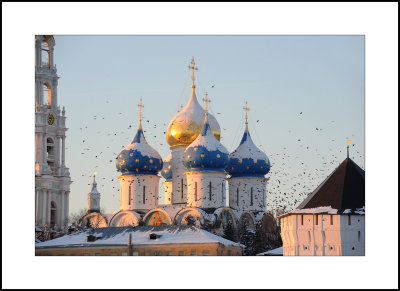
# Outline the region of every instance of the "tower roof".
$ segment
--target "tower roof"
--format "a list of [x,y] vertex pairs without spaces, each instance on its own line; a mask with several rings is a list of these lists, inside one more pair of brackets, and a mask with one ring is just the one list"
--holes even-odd
[[121,151],[118,155],[116,161],[116,166],[118,171],[122,172],[122,175],[132,175],[139,174],[152,175],[156,175],[162,169],[163,165],[162,159],[159,153],[153,148],[148,144],[144,136],[142,127],[141,118],[141,111],[142,105],[140,102],[139,106],[140,110],[140,116],[138,129],[135,136],[130,144],[123,149]]
[[330,206],[334,209],[338,209],[339,214],[348,209],[354,210],[365,206],[365,171],[360,168],[354,161],[347,157],[304,201],[296,209],[304,209],[321,207],[326,206]]
[[[201,132],[202,131],[205,111],[199,103],[196,96],[194,81],[194,71],[198,69],[194,65],[194,61],[192,58],[192,66],[188,66],[192,71],[192,91],[190,99],[187,105],[172,118],[168,126],[166,137],[168,143],[171,147],[182,146],[187,146],[194,141]],[[215,117],[208,113],[210,126],[215,137],[220,141],[220,127]]]
[[208,115],[206,111],[205,117],[204,124],[200,134],[197,137],[185,150],[185,160],[184,162],[189,171],[223,171],[228,161],[228,156],[229,154],[227,150],[215,137],[212,132],[210,125],[208,121]]
[[229,161],[226,170],[232,177],[263,177],[269,172],[270,168],[270,163],[269,159],[266,154],[259,149],[253,142],[248,129],[247,113],[249,109],[246,101],[246,106],[242,109],[246,109],[246,121],[245,130],[242,138],[240,144],[237,149],[232,152],[229,156]]
[[93,175],[93,180],[91,189],[90,194],[100,194],[98,190],[97,189],[97,183],[95,179],[95,176],[96,174]]

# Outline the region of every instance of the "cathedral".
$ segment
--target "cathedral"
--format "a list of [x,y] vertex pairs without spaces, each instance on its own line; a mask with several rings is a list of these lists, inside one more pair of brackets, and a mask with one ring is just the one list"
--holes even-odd
[[[205,109],[199,104],[196,94],[195,77],[196,66],[193,57],[189,67],[192,72],[192,90],[188,104],[171,119],[166,132],[166,139],[171,152],[165,159],[147,142],[143,132],[142,115],[143,103],[139,103],[139,122],[136,134],[129,145],[122,149],[116,159],[116,168],[119,173],[120,187],[120,210],[111,216],[100,213],[100,196],[94,176],[91,191],[87,196],[88,202],[87,214],[80,218],[77,224],[99,227],[111,226],[115,227],[145,225],[176,225],[189,224],[214,231],[223,230],[228,223],[237,231],[242,225],[253,230],[258,222],[265,224],[272,218],[266,213],[267,179],[265,175],[270,171],[270,162],[266,154],[256,147],[252,140],[248,127],[247,117],[248,111],[247,102],[244,108],[246,112],[245,130],[238,146],[231,154],[220,141],[221,129],[215,117],[208,112],[209,96],[204,97]],[[164,191],[162,201],[159,201],[159,184],[161,178],[165,179],[162,183]]]
[[54,61],[54,51],[55,41],[53,36],[45,35],[37,35],[35,38],[35,225],[42,227],[46,225],[58,230],[67,225],[68,221],[69,196],[71,180],[69,170],[66,166],[65,161],[65,141],[67,128],[65,124],[66,118],[64,106],[61,110],[58,104],[57,91],[58,80],[57,71]]

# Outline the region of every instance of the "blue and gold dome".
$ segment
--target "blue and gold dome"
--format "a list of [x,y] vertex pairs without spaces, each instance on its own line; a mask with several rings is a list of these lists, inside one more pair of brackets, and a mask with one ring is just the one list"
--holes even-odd
[[138,129],[136,134],[134,138],[130,144],[123,149],[121,151],[118,155],[116,161],[116,166],[118,171],[122,173],[122,175],[135,175],[139,174],[150,175],[156,175],[163,168],[163,164],[162,159],[158,152],[149,145],[146,140],[143,133],[142,125],[140,119]]
[[239,147],[229,155],[229,161],[225,170],[233,177],[263,177],[269,172],[270,168],[270,162],[266,154],[256,147],[253,142],[250,135],[248,128],[247,121],[246,126],[244,134],[240,143]]
[[188,171],[219,171],[223,172],[228,162],[228,157],[229,153],[225,147],[220,143],[214,135],[211,129],[210,125],[208,121],[208,115],[206,111],[206,115],[203,127],[201,132],[193,142],[186,148],[184,158],[184,164],[187,168]]
[[163,167],[161,173],[162,177],[163,176],[167,182],[171,181],[173,176],[172,173],[172,165],[171,161],[172,157],[172,154],[171,154],[165,158],[163,162]]

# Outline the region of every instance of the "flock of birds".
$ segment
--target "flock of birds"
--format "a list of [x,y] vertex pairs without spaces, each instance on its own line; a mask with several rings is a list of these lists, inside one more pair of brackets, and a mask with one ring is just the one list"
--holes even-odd
[[[256,143],[257,139],[252,132],[253,140],[259,148],[267,154],[271,162],[271,169],[267,176],[269,180],[267,184],[267,210],[278,212],[287,212],[297,207],[346,157],[345,140],[339,142],[344,146],[339,152],[334,147],[336,140],[331,138],[332,148],[328,148],[328,154],[318,148],[304,142],[301,138],[295,137],[293,131],[288,129],[287,134],[291,136],[292,143],[282,145],[280,150],[273,152]],[[99,174],[96,178],[98,189],[102,194],[102,208],[118,210],[120,185],[115,165],[115,161],[119,151],[131,142],[136,132],[138,118],[130,112],[129,119],[133,123],[125,126],[123,130],[110,128],[112,123],[107,123],[108,119],[122,118],[120,124],[124,124],[124,112],[116,112],[106,116],[93,115],[87,125],[76,128],[71,128],[68,132],[74,132],[75,138],[80,137],[78,142],[67,139],[67,142],[71,143],[75,151],[70,151],[67,146],[67,166],[71,167],[68,157],[77,154],[76,148],[80,148],[80,156],[76,157],[79,161],[79,166],[74,166],[70,171],[74,184],[83,185],[88,185],[87,189],[80,189],[79,198],[84,206],[85,194],[89,192],[93,174],[96,170]],[[162,154],[161,147],[168,146],[165,138],[167,123],[155,123],[142,116],[143,128],[147,142],[153,147],[165,158],[167,154]],[[351,159],[355,157],[359,160],[363,161],[363,156],[357,149],[351,150]],[[249,129],[254,130],[257,138],[257,131],[261,132],[260,118],[253,123],[258,127]],[[313,163],[308,163],[307,155],[312,154],[317,160]],[[329,128],[324,129],[318,126],[313,129],[316,133],[329,130]],[[303,112],[298,112],[299,120],[304,116]],[[232,145],[232,150],[237,147],[238,141]],[[110,104],[110,100],[105,100],[105,104]],[[349,144],[354,149],[355,143]],[[356,138],[353,133],[351,139]],[[109,204],[105,201],[114,201]],[[336,123],[332,119],[331,124]],[[159,191],[162,195],[162,187]],[[77,173],[80,167],[81,172]]]

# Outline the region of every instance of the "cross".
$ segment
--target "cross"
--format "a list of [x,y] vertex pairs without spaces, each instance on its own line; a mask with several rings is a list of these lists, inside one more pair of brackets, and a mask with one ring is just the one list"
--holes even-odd
[[142,98],[140,98],[140,101],[138,105],[140,111],[140,115],[139,122],[141,122],[142,118],[142,108],[144,108],[144,105],[142,103]]
[[242,108],[246,111],[245,112],[246,126],[248,123],[248,111],[250,111],[250,109],[247,105],[247,100],[246,103],[245,107]]
[[197,66],[196,68],[195,65],[194,57],[192,57],[191,63],[188,67],[191,71],[192,69],[192,78],[191,76],[192,81],[192,85],[194,86],[195,76],[194,77],[194,72],[198,70]]
[[210,101],[212,100],[208,99],[208,93],[206,92],[205,94],[206,98],[201,99],[205,102],[206,106],[206,114],[208,114],[208,103],[212,102]]

